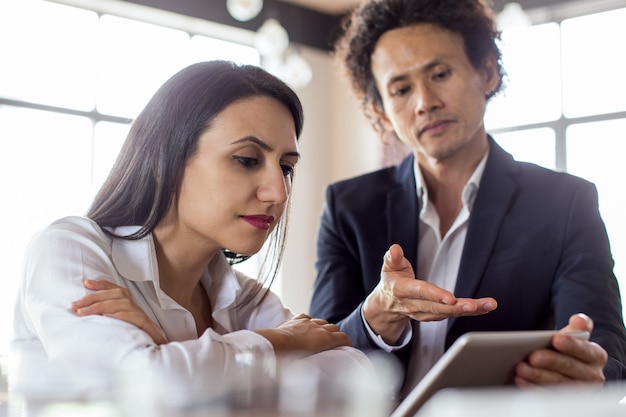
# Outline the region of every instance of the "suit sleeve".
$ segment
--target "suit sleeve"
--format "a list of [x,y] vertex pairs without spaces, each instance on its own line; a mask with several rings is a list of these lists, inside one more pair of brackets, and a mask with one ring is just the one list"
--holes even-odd
[[361,316],[361,305],[371,290],[364,285],[363,278],[362,263],[359,256],[358,240],[349,224],[345,224],[347,220],[342,221],[336,213],[338,211],[332,185],[326,192],[326,204],[323,211],[319,228],[317,243],[317,260],[316,264],[317,274],[310,306],[310,314],[315,317],[321,317],[333,323],[337,323],[342,331],[348,334],[352,341],[354,347],[363,350],[377,349],[376,345],[370,338]]
[[607,380],[626,379],[626,334],[622,314],[622,308],[619,288],[613,272],[613,263],[606,230],[598,210],[598,195],[594,185],[584,181],[575,191],[568,215],[562,258],[553,286],[552,295],[557,325],[566,324],[570,315],[579,312],[587,314],[594,322],[594,330],[590,339],[599,344],[607,351],[609,358],[604,372]]

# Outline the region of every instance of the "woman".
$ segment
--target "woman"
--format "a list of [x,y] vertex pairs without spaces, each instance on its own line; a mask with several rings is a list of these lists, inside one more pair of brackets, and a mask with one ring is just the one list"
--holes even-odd
[[[297,141],[303,125],[302,107],[295,93],[279,80],[256,67],[216,61],[194,64],[174,75],[156,93],[135,121],[110,175],[96,197],[86,217],[67,217],[52,224],[33,239],[25,256],[25,271],[18,295],[12,348],[32,362],[37,358],[57,370],[69,365],[90,370],[157,369],[164,374],[174,374],[179,381],[195,381],[200,373],[213,382],[245,375],[247,357],[263,358],[263,366],[271,375],[277,354],[298,352],[308,355],[350,345],[350,339],[334,325],[302,315],[294,317],[262,283],[273,278],[280,259],[285,231],[285,218],[295,166],[300,158]],[[269,267],[258,282],[232,269],[228,261],[257,253],[269,238]],[[357,351],[350,349],[338,353],[359,359]]]

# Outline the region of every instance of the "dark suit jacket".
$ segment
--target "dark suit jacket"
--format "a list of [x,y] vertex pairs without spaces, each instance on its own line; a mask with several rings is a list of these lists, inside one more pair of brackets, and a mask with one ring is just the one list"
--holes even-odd
[[[598,211],[597,191],[592,183],[567,174],[554,172],[534,165],[515,161],[490,138],[490,152],[470,218],[455,291],[457,297],[494,297],[499,304],[496,310],[483,316],[448,319],[446,349],[463,333],[470,331],[489,331],[551,329],[564,327],[573,313],[584,312],[594,320],[595,327],[591,339],[607,349],[610,358],[604,372],[608,380],[626,378],[626,340],[619,290],[613,271],[613,263],[606,231]],[[366,332],[360,314],[360,306],[379,281],[383,255],[392,243],[399,243],[415,271],[416,265],[419,213],[413,167],[414,158],[410,155],[399,165],[333,184],[326,190],[326,205],[321,219],[317,247],[317,274],[310,310],[311,315],[337,323],[351,338],[355,347],[365,350],[377,348]],[[405,364],[410,347],[397,353]]]

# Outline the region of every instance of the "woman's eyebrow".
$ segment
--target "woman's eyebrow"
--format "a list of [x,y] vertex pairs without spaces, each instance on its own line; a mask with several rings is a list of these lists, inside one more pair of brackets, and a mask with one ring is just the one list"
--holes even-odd
[[264,150],[268,151],[272,151],[273,149],[267,144],[258,138],[253,136],[247,136],[240,139],[231,142],[231,144],[237,144],[245,142],[252,142],[258,145]]
[[[231,144],[237,144],[245,142],[252,142],[258,145],[264,150],[269,152],[273,151],[273,148],[258,138],[253,136],[247,136],[240,139],[231,142]],[[292,152],[287,152],[284,156],[293,156],[299,158],[301,157],[299,152],[294,151]]]

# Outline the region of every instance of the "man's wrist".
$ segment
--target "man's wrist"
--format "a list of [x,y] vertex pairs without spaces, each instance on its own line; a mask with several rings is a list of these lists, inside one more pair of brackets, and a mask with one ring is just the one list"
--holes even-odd
[[376,300],[376,296],[372,295],[366,299],[362,306],[361,313],[366,324],[377,336],[381,337],[386,344],[395,345],[409,326],[410,320],[408,317],[401,314],[389,312],[380,307],[383,304]]
[[390,352],[398,350],[403,348],[408,345],[412,337],[412,327],[409,322],[402,332],[399,338],[393,343],[387,343],[380,334],[375,333],[365,318],[363,314],[363,308],[360,309],[361,317],[365,328],[370,338],[376,346],[385,351]]

